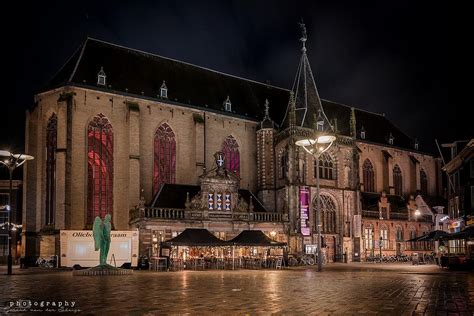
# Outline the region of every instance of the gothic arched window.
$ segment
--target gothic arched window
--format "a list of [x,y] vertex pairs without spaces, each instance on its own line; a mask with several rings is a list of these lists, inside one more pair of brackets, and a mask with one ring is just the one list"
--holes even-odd
[[162,123],[155,132],[154,141],[154,163],[153,184],[153,188],[155,195],[163,183],[175,183],[176,177],[176,144],[175,135],[170,126],[166,123]]
[[424,197],[425,196],[428,194],[428,188],[427,177],[426,173],[422,168],[420,171],[420,185],[421,193]]
[[399,195],[401,196],[403,192],[402,189],[402,175],[400,167],[397,165],[395,165],[393,169],[393,180],[395,195]]
[[55,220],[55,182],[56,160],[57,138],[57,116],[54,112],[49,119],[46,130],[46,183],[45,212],[45,224],[47,225],[54,224]]
[[399,226],[397,226],[396,229],[396,240],[400,242],[404,240],[403,237],[403,229]]
[[386,225],[384,225],[381,227],[380,234],[379,238],[381,242],[381,247],[382,245],[383,249],[389,249],[388,229]]
[[[336,219],[336,207],[335,203],[331,197],[326,195],[321,195],[320,198],[321,220],[321,225],[322,223],[321,229],[323,233],[336,233],[336,226],[337,228]],[[317,210],[317,205],[315,201],[313,205],[316,213]]]
[[375,179],[374,173],[374,169],[372,164],[369,159],[364,160],[363,169],[363,177],[364,191],[367,192],[375,192],[375,182],[374,177]]
[[92,224],[96,215],[102,218],[107,214],[113,214],[113,129],[108,119],[103,114],[99,114],[89,123],[87,136],[88,148],[88,184],[87,207],[87,224]]
[[[322,179],[334,180],[335,178],[335,165],[331,156],[326,152],[321,155],[319,159],[319,177]],[[316,177],[316,163],[315,161],[314,172],[314,177]]]
[[222,147],[222,151],[225,155],[225,165],[226,169],[233,172],[238,176],[240,175],[240,160],[239,147],[237,142],[233,136],[227,136],[223,143]]

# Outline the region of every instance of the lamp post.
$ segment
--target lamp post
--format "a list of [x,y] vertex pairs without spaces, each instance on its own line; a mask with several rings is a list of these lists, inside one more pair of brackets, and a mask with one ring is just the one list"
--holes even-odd
[[322,154],[328,150],[336,139],[336,138],[332,133],[332,127],[330,132],[324,130],[324,121],[320,110],[316,123],[316,127],[314,133],[313,138],[306,138],[295,141],[295,145],[303,148],[309,154],[314,156],[315,160],[316,168],[316,216],[317,238],[317,270],[319,273],[322,269],[321,246],[321,221],[320,198],[319,169],[319,159]]
[[371,250],[372,255],[372,259],[374,258],[374,254],[375,242],[374,236],[374,232],[372,229],[371,233],[372,241],[372,252]]
[[383,243],[382,235],[380,235],[379,240],[379,245],[380,259],[382,263],[382,241]]
[[8,271],[8,275],[12,275],[12,260],[11,245],[12,233],[11,212],[12,206],[11,208],[12,185],[12,179],[13,171],[18,167],[24,164],[28,160],[34,159],[34,157],[26,154],[14,154],[8,151],[4,150],[0,150],[0,157],[2,157],[2,160],[0,160],[0,163],[7,167],[9,174],[9,185],[8,206],[7,211],[8,209],[8,255],[7,259]]

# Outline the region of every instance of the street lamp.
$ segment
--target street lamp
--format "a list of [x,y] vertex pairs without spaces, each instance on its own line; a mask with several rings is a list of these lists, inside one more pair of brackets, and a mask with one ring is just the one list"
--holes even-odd
[[8,206],[7,211],[8,209],[8,259],[7,257],[8,272],[7,272],[10,276],[12,273],[12,261],[11,244],[12,234],[11,211],[11,207],[12,185],[12,175],[14,170],[18,167],[24,164],[26,161],[34,159],[34,157],[26,154],[14,154],[8,151],[4,150],[0,150],[0,156],[2,159],[0,163],[7,167],[9,171],[9,185]]
[[332,132],[332,128],[329,123],[329,130],[325,129],[323,116],[320,109],[318,112],[318,116],[316,122],[316,127],[314,130],[313,137],[300,139],[295,142],[296,145],[303,148],[308,153],[314,156],[316,167],[316,200],[317,204],[316,209],[317,242],[317,266],[318,266],[317,270],[319,273],[322,269],[321,246],[321,221],[320,198],[319,169],[319,159],[322,154],[328,150],[336,139]]
[[382,235],[380,235],[379,240],[379,245],[380,259],[382,263],[382,246],[383,240]]

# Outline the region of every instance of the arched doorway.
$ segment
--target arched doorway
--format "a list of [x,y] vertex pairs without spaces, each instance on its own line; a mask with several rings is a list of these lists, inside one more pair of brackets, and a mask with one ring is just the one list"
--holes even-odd
[[[325,262],[335,262],[338,258],[340,246],[339,247],[340,242],[338,234],[339,231],[338,226],[338,222],[337,209],[336,204],[333,198],[329,195],[321,194],[320,197],[321,225],[321,232],[322,236],[321,241],[321,248]],[[317,213],[317,203],[316,198],[313,202],[313,211],[315,222],[314,227],[317,227],[316,223]]]

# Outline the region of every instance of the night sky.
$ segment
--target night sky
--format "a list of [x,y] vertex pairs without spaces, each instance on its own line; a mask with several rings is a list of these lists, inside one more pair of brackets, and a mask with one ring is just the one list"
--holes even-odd
[[24,112],[33,105],[33,94],[52,77],[85,39],[89,36],[228,73],[291,89],[300,55],[300,30],[297,23],[303,18],[308,30],[308,54],[321,98],[384,114],[410,136],[420,140],[422,150],[435,151],[434,137],[444,142],[474,137],[473,119],[467,112],[471,106],[472,58],[472,20],[469,9],[453,2],[436,3],[430,2],[414,4],[414,1],[341,2],[297,1],[219,1],[211,2],[189,1],[159,1],[120,3],[116,1],[61,1],[57,2],[37,1],[29,4],[17,0],[2,17],[4,63],[3,78],[7,84],[1,103],[7,115],[1,131],[0,146],[17,152],[24,149]]

